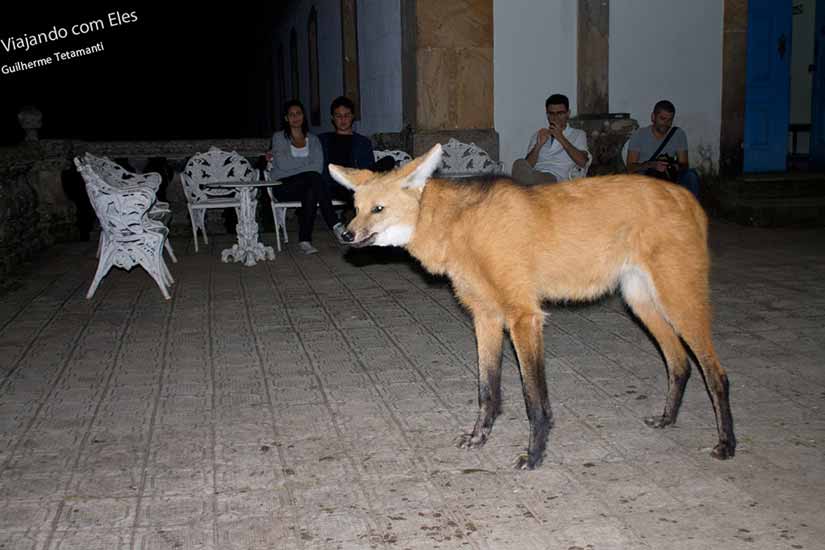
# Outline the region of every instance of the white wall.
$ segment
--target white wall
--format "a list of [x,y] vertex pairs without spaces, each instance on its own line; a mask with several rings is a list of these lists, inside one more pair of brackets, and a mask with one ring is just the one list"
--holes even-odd
[[[356,123],[356,131],[367,135],[377,132],[395,132],[400,130],[402,122],[401,93],[401,39],[400,0],[359,0],[357,4],[359,63],[359,77],[361,96],[361,120]],[[311,7],[316,6],[318,18],[319,84],[321,111],[321,125],[310,129],[316,133],[333,129],[329,114],[329,106],[334,99],[343,93],[342,42],[340,11],[340,0],[294,0],[285,21],[277,27],[276,41],[273,47],[273,58],[277,55],[278,40],[283,40],[288,96],[291,89],[290,79],[291,67],[289,40],[290,28],[296,29],[299,62],[301,100],[308,111],[310,107],[307,24]],[[280,114],[281,106],[277,106],[276,111]],[[277,83],[277,74],[273,80]]]
[[500,139],[500,157],[508,174],[514,160],[525,156],[528,142],[533,132],[547,124],[544,101],[553,93],[561,93],[569,96],[572,115],[576,113],[577,2],[569,0],[494,0],[494,123]]
[[687,131],[691,165],[697,167],[705,156],[718,169],[721,115],[723,4],[720,0],[612,0],[610,4],[609,71],[609,107],[612,112],[627,112],[643,126],[649,124],[653,105],[660,99],[670,99],[676,106],[675,124]]
[[358,127],[360,132],[367,135],[377,132],[399,132],[402,128],[402,74],[401,13],[400,0],[358,0],[358,7],[360,87],[362,110],[362,118]]

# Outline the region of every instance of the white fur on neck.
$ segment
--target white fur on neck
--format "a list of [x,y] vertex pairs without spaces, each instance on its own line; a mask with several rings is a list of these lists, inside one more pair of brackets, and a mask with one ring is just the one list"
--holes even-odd
[[373,244],[377,246],[405,246],[410,240],[413,233],[413,226],[406,224],[401,224],[399,225],[393,225],[382,231],[378,234]]

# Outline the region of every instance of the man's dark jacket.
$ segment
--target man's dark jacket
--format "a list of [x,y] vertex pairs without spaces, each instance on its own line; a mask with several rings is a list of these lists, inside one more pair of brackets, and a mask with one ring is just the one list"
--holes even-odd
[[[354,132],[352,135],[352,155],[349,164],[343,165],[346,167],[362,169],[369,169],[375,161],[372,143],[368,138],[360,134]],[[335,134],[335,132],[320,133],[319,138],[323,146],[324,152],[324,176],[329,178],[328,163],[329,165],[328,153],[330,146],[330,141]]]

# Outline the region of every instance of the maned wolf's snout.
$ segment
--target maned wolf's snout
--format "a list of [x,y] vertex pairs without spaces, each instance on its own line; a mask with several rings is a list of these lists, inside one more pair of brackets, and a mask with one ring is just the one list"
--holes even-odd
[[341,236],[343,242],[355,248],[367,247],[373,244],[376,239],[376,233],[369,234],[361,233],[360,238],[357,231],[353,231],[348,228]]

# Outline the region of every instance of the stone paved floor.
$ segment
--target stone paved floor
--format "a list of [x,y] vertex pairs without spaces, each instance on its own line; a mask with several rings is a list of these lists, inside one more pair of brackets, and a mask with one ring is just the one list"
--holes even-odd
[[825,230],[762,230],[715,223],[712,229],[716,345],[732,383],[732,404],[740,445],[735,461],[717,462],[707,455],[715,440],[712,412],[699,375],[692,376],[678,426],[661,432],[648,429],[640,418],[660,411],[667,379],[656,349],[616,300],[554,310],[546,327],[548,379],[556,420],[544,466],[535,472],[513,471],[509,463],[527,442],[527,426],[512,349],[506,349],[503,380],[505,409],[483,451],[457,450],[452,441],[475,416],[474,340],[470,323],[443,281],[428,278],[400,253],[343,255],[326,234],[319,235],[320,254],[309,258],[287,251],[254,268],[219,263],[219,251],[232,240],[224,236],[196,255],[187,239],[174,240],[181,262],[171,267],[177,282],[169,302],[142,271],[111,273],[91,302],[83,298],[95,268],[94,243],[56,246],[29,267],[26,283],[0,298],[0,549],[433,549],[823,549],[825,477]]

